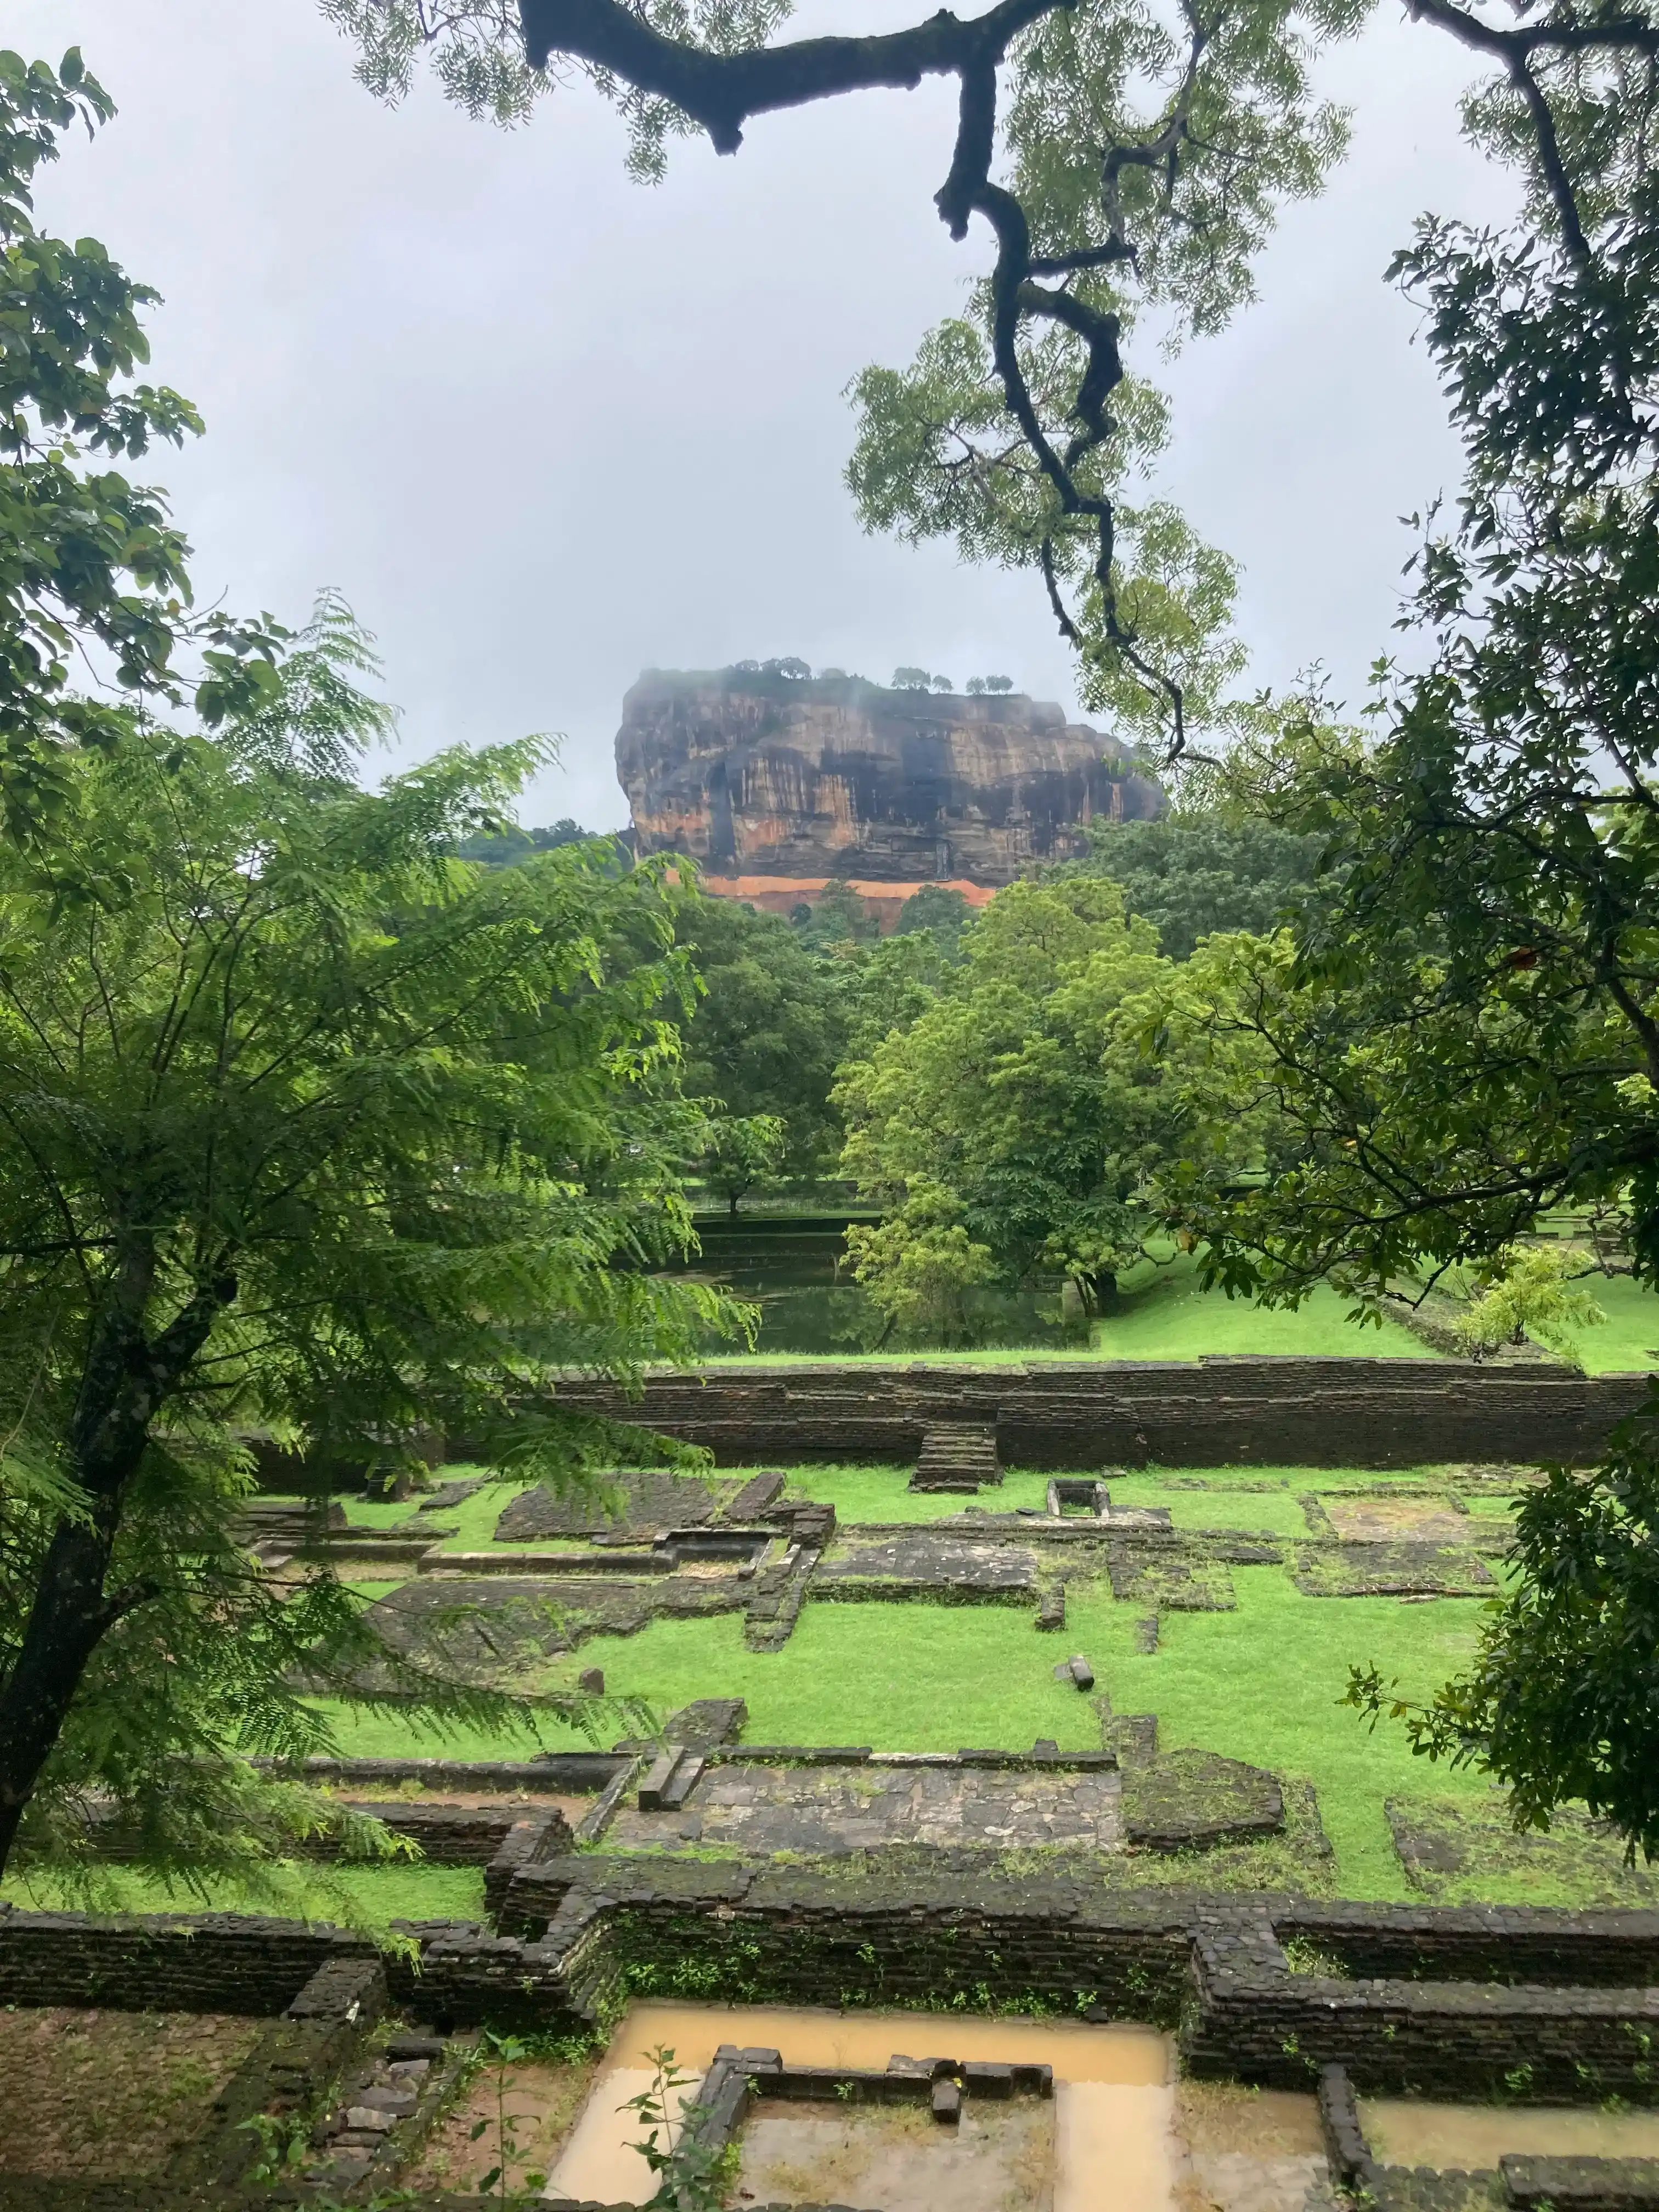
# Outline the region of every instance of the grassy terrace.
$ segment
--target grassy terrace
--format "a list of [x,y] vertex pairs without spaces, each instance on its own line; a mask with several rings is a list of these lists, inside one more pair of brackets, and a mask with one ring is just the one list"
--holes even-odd
[[0,1896],[25,1910],[79,1909],[89,1901],[97,1910],[189,1913],[212,1911],[264,1914],[384,1929],[394,1921],[435,1918],[483,1919],[484,1912],[483,1869],[398,1861],[384,1866],[326,1869],[303,1862],[276,1867],[269,1887],[243,1889],[212,1882],[201,1896],[175,1887],[171,1893],[132,1869],[116,1867],[103,1872],[92,1899],[56,1881],[9,1875],[0,1888]]
[[[1481,1616],[1480,1600],[1315,1599],[1300,1593],[1285,1567],[1232,1567],[1237,1611],[1164,1613],[1158,1652],[1138,1654],[1133,1631],[1146,1606],[1114,1601],[1105,1583],[1073,1586],[1063,1637],[1036,1636],[1028,1611],[999,1607],[811,1601],[784,1650],[769,1656],[746,1650],[740,1616],[655,1622],[632,1637],[596,1636],[548,1670],[549,1686],[573,1686],[580,1668],[601,1665],[611,1689],[644,1696],[663,1714],[698,1696],[740,1695],[749,1703],[750,1741],[848,1742],[890,1749],[949,1750],[972,1744],[1021,1747],[1046,1735],[1073,1749],[1098,1745],[1100,1723],[1090,1700],[1051,1678],[1056,1657],[1085,1652],[1116,1713],[1156,1712],[1164,1749],[1195,1746],[1312,1782],[1334,1854],[1330,1886],[1343,1895],[1404,1899],[1412,1896],[1383,1813],[1386,1798],[1434,1799],[1485,1820],[1494,1800],[1485,1779],[1414,1760],[1400,1730],[1370,1731],[1340,1700],[1350,1662],[1375,1661],[1411,1695],[1426,1694],[1469,1655]],[[1356,1469],[1140,1470],[1111,1483],[1115,1503],[1168,1505],[1176,1528],[1250,1529],[1291,1540],[1309,1534],[1301,1495],[1447,1483],[1444,1469],[1370,1474]],[[939,1521],[961,1510],[959,1499],[908,1492],[906,1468],[823,1466],[791,1470],[791,1494],[834,1501],[842,1524]],[[1549,1849],[1510,1865],[1473,1869],[1462,1893],[1516,1901],[1565,1901],[1588,1893]],[[394,1755],[411,1747],[407,1726],[395,1716],[337,1715],[343,1745],[362,1755]],[[443,1521],[459,1525],[454,1547],[495,1549],[490,1530],[508,1492],[490,1485]],[[1047,1476],[1018,1469],[981,1502],[1000,1510],[1042,1504]],[[452,1739],[457,1755],[514,1755],[514,1740],[477,1736]],[[1510,1512],[1504,1498],[1470,1498],[1470,1521],[1489,1531]],[[407,1508],[351,1506],[352,1517],[382,1524],[407,1516]],[[554,1726],[544,1738],[551,1747],[574,1740]]]
[[[1297,1590],[1287,1567],[1233,1565],[1236,1611],[1163,1613],[1158,1650],[1138,1652],[1133,1629],[1147,1606],[1115,1601],[1105,1581],[1072,1583],[1063,1636],[1036,1635],[1028,1608],[976,1605],[809,1601],[788,1644],[775,1655],[747,1650],[739,1614],[653,1622],[633,1636],[597,1635],[538,1674],[540,1687],[574,1687],[580,1669],[602,1666],[612,1692],[645,1697],[660,1715],[698,1697],[739,1695],[749,1703],[749,1741],[861,1743],[882,1749],[951,1750],[968,1744],[1023,1747],[1044,1735],[1071,1749],[1097,1747],[1101,1723],[1091,1700],[1052,1679],[1056,1658],[1085,1652],[1115,1714],[1156,1713],[1164,1750],[1191,1747],[1240,1759],[1313,1785],[1333,1856],[1315,1885],[1352,1898],[1413,1899],[1384,1809],[1395,1799],[1472,1844],[1463,1871],[1433,1892],[1437,1901],[1571,1903],[1644,1899],[1656,1886],[1621,1874],[1611,1849],[1578,1833],[1520,1845],[1503,1838],[1501,1801],[1483,1778],[1413,1760],[1400,1729],[1370,1731],[1340,1700],[1350,1663],[1375,1662],[1410,1695],[1425,1695],[1464,1663],[1478,1634],[1482,1604],[1474,1599],[1313,1598]],[[1255,1468],[1137,1471],[1111,1479],[1115,1504],[1167,1506],[1176,1528],[1251,1531],[1292,1541],[1310,1534],[1303,1496],[1458,1486],[1455,1469],[1396,1471]],[[274,1894],[213,1893],[215,1905],[368,1921],[481,1915],[479,1870],[400,1863],[374,1869],[284,1869]],[[908,1467],[819,1465],[790,1470],[789,1494],[834,1502],[842,1525],[937,1522],[961,1512],[961,1499],[909,1492]],[[514,1734],[418,1735],[398,1713],[332,1712],[341,1749],[360,1755],[525,1756],[533,1742]],[[404,1506],[345,1502],[353,1523],[447,1530],[446,1549],[501,1551],[492,1533],[513,1486],[489,1483],[458,1507],[425,1517]],[[165,1896],[129,1871],[112,1870],[106,1900],[133,1909],[199,1909],[199,1899]],[[1042,1505],[1047,1474],[1022,1468],[978,1502],[1001,1512]],[[1152,1879],[1204,1883],[1225,1872],[1203,1856],[1147,1866]],[[1490,1533],[1511,1510],[1504,1497],[1467,1495],[1469,1534]],[[1626,1340],[1654,1330],[1645,1293],[1630,1293],[1621,1325]],[[10,1883],[6,1893],[21,1904],[73,1903],[65,1893]],[[538,1739],[552,1749],[579,1741],[550,1720]],[[1267,1860],[1237,1878],[1278,1883]],[[381,1580],[356,1585],[370,1601],[398,1586]]]

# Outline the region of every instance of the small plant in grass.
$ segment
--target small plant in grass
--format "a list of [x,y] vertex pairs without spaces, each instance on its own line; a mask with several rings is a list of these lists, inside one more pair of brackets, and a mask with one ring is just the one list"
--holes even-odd
[[658,2185],[648,2204],[662,2212],[719,2212],[737,2162],[735,2143],[715,2148],[705,2141],[695,2124],[701,2110],[694,2100],[677,2094],[690,2087],[696,2077],[679,2071],[672,2047],[659,2045],[649,2055],[654,2071],[652,2085],[618,2108],[637,2113],[646,2132],[631,2146],[641,2155]]
[[281,2118],[260,2112],[240,2124],[240,2130],[258,2136],[259,2148],[246,2178],[255,2185],[269,2185],[284,2179],[303,2163],[310,2130],[302,2120]]
[[[506,2193],[507,2171],[521,2156],[517,2129],[533,2115],[507,2111],[508,2100],[518,2086],[518,2078],[508,2070],[535,2056],[532,2045],[522,2038],[485,2029],[480,2039],[485,2069],[492,2071],[496,2109],[494,2122],[486,2117],[473,2124],[469,2139],[476,2143],[495,2127],[495,2164],[479,2179],[477,2194]],[[524,2187],[538,2192],[546,2185],[546,2174],[531,2171],[521,2177]]]
[[1328,1978],[1352,1979],[1351,1970],[1340,1957],[1304,1937],[1296,1936],[1285,1941],[1281,1947],[1287,1966],[1293,1973]]
[[1531,1338],[1574,1364],[1578,1364],[1578,1332],[1607,1321],[1606,1311],[1588,1291],[1577,1286],[1581,1278],[1595,1271],[1594,1255],[1579,1246],[1560,1245],[1551,1247],[1504,1247],[1470,1286],[1470,1303],[1452,1324],[1460,1345],[1475,1361]]

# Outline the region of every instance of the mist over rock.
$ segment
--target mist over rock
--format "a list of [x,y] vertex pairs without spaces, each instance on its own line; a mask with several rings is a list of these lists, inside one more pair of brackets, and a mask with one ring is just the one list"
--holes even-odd
[[627,694],[615,750],[619,780],[629,801],[637,852],[684,851],[716,873],[865,877],[905,882],[963,878],[996,886],[1016,879],[1032,862],[1066,858],[1087,846],[1079,827],[1094,818],[1150,819],[1163,805],[1158,786],[1133,771],[1126,748],[1110,735],[1066,720],[1059,706],[1017,694],[978,697],[882,688],[854,678],[808,679],[736,669],[710,673],[647,670]]

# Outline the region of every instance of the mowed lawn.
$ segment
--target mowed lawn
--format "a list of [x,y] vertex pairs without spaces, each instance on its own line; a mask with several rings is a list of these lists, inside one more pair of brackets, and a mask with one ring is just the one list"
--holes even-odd
[[1643,1371],[1659,1368],[1659,1294],[1625,1276],[1608,1279],[1590,1277],[1584,1285],[1608,1317],[1604,1323],[1584,1329],[1577,1339],[1580,1361],[1588,1373]]
[[[1164,1614],[1159,1650],[1147,1656],[1133,1651],[1133,1625],[1144,1608],[1100,1595],[1072,1597],[1062,1635],[1039,1634],[1027,1607],[809,1601],[788,1644],[775,1655],[747,1650],[740,1615],[654,1623],[634,1636],[590,1638],[559,1670],[573,1689],[580,1668],[603,1667],[608,1692],[645,1698],[660,1717],[696,1698],[742,1696],[749,1706],[748,1742],[867,1745],[878,1749],[1025,1748],[1042,1736],[1076,1750],[1099,1745],[1099,1719],[1089,1698],[1053,1680],[1054,1662],[1077,1651],[1087,1656],[1116,1713],[1156,1712],[1164,1748],[1196,1746],[1313,1782],[1344,1893],[1359,1897],[1408,1897],[1384,1817],[1383,1800],[1394,1793],[1482,1796],[1485,1781],[1413,1759],[1401,1729],[1370,1729],[1341,1699],[1350,1664],[1375,1662],[1410,1695],[1426,1695],[1468,1658],[1478,1629],[1480,1601],[1304,1598],[1279,1568],[1233,1568],[1237,1612]],[[356,1755],[395,1756],[417,1747],[407,1722],[397,1714],[337,1716],[342,1743]],[[466,1730],[446,1739],[454,1756],[524,1756],[526,1741]],[[573,1735],[550,1721],[540,1738],[549,1748],[573,1744]]]
[[192,1913],[208,1911],[267,1914],[381,1931],[394,1921],[448,1918],[480,1920],[484,1917],[483,1869],[395,1861],[386,1865],[330,1868],[295,1862],[273,1867],[270,1885],[249,1888],[215,1880],[204,1895],[179,1883],[170,1887],[131,1869],[117,1866],[100,1870],[97,1888],[91,1897],[57,1878],[10,1874],[0,1886],[0,1898],[24,1910],[79,1909],[89,1902],[100,1910],[152,1913]]
[[[1312,1599],[1299,1593],[1285,1567],[1232,1566],[1237,1611],[1164,1613],[1158,1651],[1137,1653],[1134,1629],[1147,1607],[1114,1600],[1106,1582],[1072,1584],[1064,1632],[1039,1633],[1030,1607],[809,1601],[787,1645],[774,1655],[746,1650],[741,1614],[654,1623],[634,1636],[593,1638],[556,1667],[555,1686],[574,1688],[579,1671],[600,1666],[611,1696],[644,1698],[660,1719],[696,1698],[741,1696],[749,1706],[749,1743],[866,1744],[879,1749],[1027,1748],[1041,1736],[1074,1750],[1099,1745],[1101,1718],[1090,1698],[1053,1679],[1057,1659],[1085,1654],[1115,1714],[1156,1713],[1164,1749],[1194,1747],[1241,1759],[1315,1785],[1340,1892],[1357,1898],[1409,1898],[1383,1813],[1389,1796],[1489,1800],[1485,1778],[1415,1760],[1398,1726],[1372,1729],[1341,1699],[1351,1665],[1375,1663],[1409,1696],[1426,1696],[1468,1659],[1482,1619],[1478,1600]],[[1110,1480],[1115,1504],[1168,1506],[1176,1528],[1239,1529],[1291,1540],[1310,1534],[1299,1499],[1307,1492],[1418,1484],[1444,1471],[1253,1468],[1132,1471]],[[479,1912],[477,1870],[395,1866],[377,1871],[294,1869],[289,1899],[262,1906],[338,1917],[343,1900],[372,1923]],[[842,1524],[948,1519],[969,1502],[994,1513],[1042,1505],[1047,1475],[1019,1469],[974,1500],[909,1492],[908,1467],[828,1465],[789,1470],[790,1494],[834,1501]],[[581,1741],[551,1714],[525,1731],[420,1729],[404,1712],[332,1710],[341,1749],[362,1756],[515,1757]],[[426,1517],[465,1548],[492,1548],[495,1522],[516,1486],[489,1485],[453,1510]],[[190,1906],[115,1869],[118,1902],[137,1907]],[[373,1507],[350,1501],[351,1519],[383,1526],[410,1520],[410,1505]],[[596,1715],[599,1741],[624,1732],[621,1714]],[[1470,1500],[1483,1522],[1508,1510],[1501,1499]],[[19,1903],[61,1901],[12,1884]],[[254,1897],[214,1900],[259,1910]],[[369,1599],[397,1585],[360,1584]]]
[[1162,1263],[1145,1263],[1122,1278],[1121,1299],[1096,1322],[1091,1336],[1093,1355],[1109,1359],[1187,1360],[1211,1355],[1437,1358],[1434,1350],[1398,1322],[1362,1320],[1357,1309],[1322,1283],[1295,1310],[1267,1308],[1200,1286],[1195,1258],[1179,1253]]

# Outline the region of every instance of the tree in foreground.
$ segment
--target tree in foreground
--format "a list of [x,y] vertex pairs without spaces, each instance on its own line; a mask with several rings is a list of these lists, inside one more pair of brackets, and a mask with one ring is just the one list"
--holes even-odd
[[1212,1031],[1247,1046],[1226,1064],[1276,1108],[1279,1133],[1261,1186],[1243,1191],[1196,1172],[1176,1194],[1186,1221],[1208,1240],[1215,1277],[1276,1299],[1333,1276],[1373,1300],[1405,1279],[1487,1261],[1563,1206],[1621,1227],[1637,1273],[1651,1279],[1659,1260],[1659,429],[1651,392],[1659,347],[1659,179],[1648,151],[1659,91],[1615,52],[1580,86],[1595,112],[1564,104],[1555,143],[1559,178],[1541,178],[1528,218],[1502,236],[1427,221],[1398,270],[1425,322],[1468,454],[1465,491],[1449,527],[1431,528],[1419,558],[1413,615],[1429,662],[1417,675],[1382,671],[1370,738],[1309,726],[1239,770],[1282,826],[1319,840],[1321,875],[1340,893],[1305,902],[1293,931],[1217,958],[1193,1006],[1209,990]]
[[[517,121],[559,82],[580,76],[617,104],[630,130],[635,173],[660,177],[672,137],[702,131],[720,152],[736,153],[751,118],[878,88],[914,88],[925,75],[953,80],[960,96],[953,145],[941,148],[936,207],[952,240],[978,230],[992,255],[967,311],[929,336],[908,368],[868,370],[854,388],[860,431],[848,478],[867,527],[951,538],[966,558],[991,558],[1028,572],[1081,658],[1083,695],[1175,752],[1212,716],[1237,653],[1224,632],[1234,572],[1163,502],[1140,491],[1168,434],[1163,398],[1125,368],[1137,317],[1152,312],[1177,337],[1218,330],[1253,291],[1252,266],[1285,201],[1313,193],[1346,141],[1346,116],[1310,88],[1314,55],[1364,21],[1364,0],[1002,0],[965,18],[945,10],[877,35],[779,40],[789,0],[320,0],[325,13],[357,44],[362,79],[384,97],[402,94],[425,50],[447,90],[473,112]],[[905,666],[895,684],[949,688],[929,671]]]
[[[1285,203],[1315,194],[1346,145],[1350,118],[1313,89],[1320,56],[1365,24],[1370,0],[1002,0],[963,17],[946,9],[877,34],[782,39],[788,0],[319,0],[358,49],[360,78],[382,97],[401,96],[424,52],[446,91],[473,113],[514,122],[574,79],[615,103],[629,129],[634,173],[659,179],[674,136],[702,131],[719,153],[737,154],[751,118],[876,88],[914,88],[927,76],[954,82],[957,119],[933,202],[952,240],[988,241],[991,258],[964,310],[926,335],[907,367],[868,368],[854,384],[859,428],[848,480],[866,527],[951,541],[966,559],[992,560],[1030,574],[1078,657],[1080,697],[1174,758],[1194,733],[1226,732],[1242,651],[1229,626],[1237,573],[1151,486],[1169,430],[1164,397],[1128,367],[1140,321],[1151,318],[1172,342],[1212,334],[1255,295],[1257,259]],[[1647,78],[1659,33],[1650,5],[1568,0],[1513,9],[1416,0],[1412,23],[1455,40],[1492,69],[1464,104],[1465,131],[1480,149],[1521,169],[1577,248],[1591,221],[1573,203],[1574,162],[1600,161],[1604,175],[1646,155]]]
[[578,842],[495,870],[453,858],[459,840],[497,827],[517,787],[546,756],[538,742],[443,756],[368,793],[354,781],[362,745],[386,718],[355,686],[365,647],[340,610],[326,608],[268,707],[209,740],[129,719],[98,749],[64,755],[62,803],[49,845],[0,847],[0,1862],[71,1848],[95,1802],[124,1815],[145,1863],[198,1875],[282,1847],[283,1826],[311,1814],[257,1779],[246,1754],[295,1756],[326,1746],[327,1725],[295,1686],[349,1688],[371,1655],[431,1717],[488,1717],[506,1707],[398,1670],[363,1627],[356,1601],[320,1571],[295,1589],[273,1589],[234,1539],[234,1513],[251,1481],[239,1434],[264,1428],[346,1460],[393,1455],[419,1429],[467,1437],[484,1461],[523,1479],[578,1480],[615,1436],[561,1411],[552,1376],[568,1367],[629,1379],[649,1359],[681,1358],[726,1310],[707,1291],[650,1273],[690,1240],[674,1172],[701,1124],[675,1094],[676,1035],[662,1012],[690,987],[672,934],[678,892],[654,864],[622,873],[605,845]]
[[[1657,31],[1639,9],[1589,29],[1572,15],[1522,21],[1487,46],[1514,61],[1507,87],[1474,103],[1476,127],[1521,161],[1531,193],[1523,221],[1500,234],[1426,220],[1397,269],[1424,321],[1466,447],[1466,481],[1456,513],[1425,537],[1412,612],[1428,654],[1419,673],[1382,672],[1373,738],[1312,732],[1255,763],[1260,792],[1285,828],[1319,836],[1330,895],[1307,902],[1295,927],[1269,942],[1220,944],[1183,971],[1170,1018],[1214,1048],[1202,1079],[1217,1112],[1269,1109],[1264,1175],[1244,1188],[1195,1158],[1166,1177],[1170,1209],[1203,1243],[1209,1279],[1285,1304],[1327,1278],[1372,1304],[1423,1292],[1452,1270],[1506,1273],[1553,1208],[1585,1214],[1642,1281],[1659,1282],[1659,173],[1653,161]],[[1631,1430],[1592,1475],[1559,1474],[1520,1510],[1519,1582],[1499,1606],[1472,1674],[1447,1689],[1415,1730],[1419,1749],[1485,1758],[1510,1784],[1517,1818],[1536,1824],[1572,1796],[1607,1812],[1633,1848],[1653,1849],[1659,1747],[1651,1431]]]
[[1659,1430],[1651,1413],[1625,1425],[1593,1477],[1558,1467],[1518,1507],[1507,1590],[1490,1607],[1470,1668],[1425,1703],[1407,1698],[1372,1666],[1352,1670],[1347,1701],[1372,1717],[1405,1723],[1414,1751],[1431,1758],[1480,1765],[1507,1785],[1516,1826],[1546,1830],[1561,1807],[1579,1802],[1623,1838],[1628,1858],[1659,1859]]
[[174,390],[134,380],[149,356],[140,314],[158,295],[130,278],[95,239],[68,242],[39,228],[32,216],[34,180],[75,125],[94,130],[115,112],[108,95],[71,48],[57,70],[0,50],[0,453],[5,461],[0,525],[0,813],[12,837],[40,836],[68,797],[64,749],[107,741],[121,726],[120,714],[70,682],[78,659],[110,672],[125,691],[169,705],[190,704],[208,727],[271,695],[283,632],[268,619],[243,623],[219,611],[191,615],[186,541],[171,522],[163,493],[131,481],[117,464],[145,460],[158,442],[177,445],[202,428],[195,409]]

